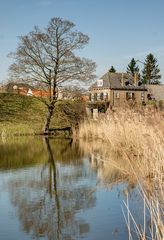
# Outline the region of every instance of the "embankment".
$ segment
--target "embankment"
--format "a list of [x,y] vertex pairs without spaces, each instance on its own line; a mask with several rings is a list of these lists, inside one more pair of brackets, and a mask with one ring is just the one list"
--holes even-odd
[[[47,111],[45,104],[36,98],[34,97],[24,96],[16,94],[0,93],[0,136],[12,135],[16,135],[37,134],[41,132],[43,127]],[[57,128],[74,127],[84,118],[85,114],[85,102],[78,100],[59,100],[56,104],[54,114],[52,118],[51,124],[50,128]]]

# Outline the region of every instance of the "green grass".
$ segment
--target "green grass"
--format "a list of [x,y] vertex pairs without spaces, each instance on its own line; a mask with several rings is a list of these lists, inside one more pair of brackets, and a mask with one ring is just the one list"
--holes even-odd
[[4,135],[5,134],[11,133],[20,134],[26,134],[24,133],[31,134],[36,133],[41,130],[41,129],[43,125],[46,112],[46,109],[43,103],[35,98],[13,94],[1,93],[0,96],[0,133]]
[[[3,138],[8,135],[37,134],[41,132],[43,128],[47,111],[45,104],[33,97],[24,96],[16,94],[0,93],[0,134]],[[71,126],[75,126],[84,118],[85,112],[85,106],[83,102],[79,101],[61,100],[56,103],[54,114],[52,118],[51,126],[49,127],[55,128],[59,128]]]

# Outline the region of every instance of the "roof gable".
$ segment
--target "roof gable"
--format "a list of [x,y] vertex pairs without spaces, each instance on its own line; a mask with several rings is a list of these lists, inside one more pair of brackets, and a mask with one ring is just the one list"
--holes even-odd
[[[102,76],[101,79],[103,80],[103,84],[102,86],[98,86],[96,81],[90,88],[90,90],[98,88],[101,89],[107,88],[112,89],[129,90],[135,89],[133,90],[142,90],[146,88],[143,85],[139,86],[135,86],[134,83],[134,78],[131,74],[127,73],[112,73],[108,72]],[[129,84],[127,85],[124,83],[129,82]]]

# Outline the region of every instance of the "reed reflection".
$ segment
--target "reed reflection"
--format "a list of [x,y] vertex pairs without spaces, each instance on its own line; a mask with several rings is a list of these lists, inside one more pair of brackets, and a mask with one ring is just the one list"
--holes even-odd
[[97,172],[98,184],[106,187],[110,187],[115,185],[119,183],[127,183],[128,185],[128,189],[133,188],[136,186],[137,182],[132,173],[132,169],[129,163],[119,152],[115,152],[110,148],[109,144],[97,141],[86,142],[81,140],[80,142],[80,146],[83,151],[85,155],[89,157],[90,165],[91,168],[96,170]]

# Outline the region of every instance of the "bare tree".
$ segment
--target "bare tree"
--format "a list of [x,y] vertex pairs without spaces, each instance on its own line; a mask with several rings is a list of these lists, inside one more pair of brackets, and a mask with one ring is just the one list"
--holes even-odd
[[14,63],[10,67],[10,73],[18,79],[22,79],[25,81],[31,81],[32,83],[49,91],[49,95],[48,99],[44,99],[44,103],[46,104],[48,112],[46,118],[44,126],[44,133],[48,135],[51,120],[57,100],[57,89],[63,82],[75,80],[84,81],[90,80],[94,78],[93,72],[95,71],[95,63],[88,59],[76,56],[76,51],[83,48],[89,41],[89,37],[80,32],[74,30],[75,25],[72,22],[58,18],[52,18],[47,27],[44,31],[40,30],[38,27],[34,27],[34,30],[27,35],[19,37],[19,43],[15,53],[11,53],[11,56],[15,59]]

